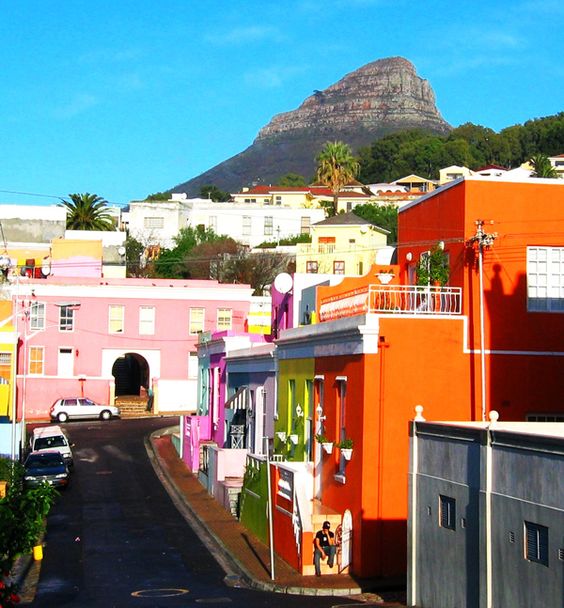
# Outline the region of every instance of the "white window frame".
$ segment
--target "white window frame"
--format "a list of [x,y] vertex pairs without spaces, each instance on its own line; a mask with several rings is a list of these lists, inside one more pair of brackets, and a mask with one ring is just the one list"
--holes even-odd
[[59,332],[74,332],[74,308],[68,305],[64,305],[59,307]]
[[214,230],[212,231],[217,232],[217,216],[213,215],[214,216],[209,216],[209,220],[208,223],[209,229]]
[[267,236],[272,236],[274,231],[273,230],[273,216],[265,216],[264,219],[264,235]]
[[300,225],[300,234],[310,234],[311,232],[311,218],[308,216],[301,216]]
[[11,381],[12,359],[12,352],[1,351],[0,354],[0,384],[9,384]]
[[216,327],[218,331],[232,330],[233,312],[231,308],[218,308],[216,315]]
[[250,236],[252,233],[252,217],[247,215],[243,215],[245,216],[242,216],[242,235],[245,236]]
[[564,313],[564,247],[527,246],[527,311],[532,312]]
[[113,334],[123,334],[125,331],[125,306],[118,304],[109,305],[109,310],[108,319],[109,323],[108,328],[108,333]]
[[189,310],[189,335],[195,335],[204,331],[205,329],[205,307],[191,307]]
[[188,352],[188,371],[187,375],[188,379],[193,380],[198,378],[199,365],[198,352]]
[[144,228],[149,230],[164,229],[164,217],[160,216],[147,216],[143,218]]
[[155,335],[155,318],[156,310],[154,306],[143,306],[143,305],[139,307],[139,335]]
[[46,317],[46,307],[45,303],[39,302],[32,302],[29,309],[30,327],[31,331],[43,330],[45,329]]

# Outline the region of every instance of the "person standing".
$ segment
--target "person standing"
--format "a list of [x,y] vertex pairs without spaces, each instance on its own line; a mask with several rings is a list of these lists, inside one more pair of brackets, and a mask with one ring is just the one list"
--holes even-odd
[[331,526],[329,521],[323,521],[322,529],[317,532],[314,539],[314,563],[316,576],[321,576],[321,560],[325,561],[327,558],[327,563],[330,568],[333,568],[336,552],[336,548],[334,534],[330,529]]

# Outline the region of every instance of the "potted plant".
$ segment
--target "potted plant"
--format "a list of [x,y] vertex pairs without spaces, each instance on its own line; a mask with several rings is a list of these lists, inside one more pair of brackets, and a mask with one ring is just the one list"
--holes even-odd
[[416,268],[417,282],[418,285],[438,285],[443,286],[448,282],[449,276],[449,260],[448,255],[444,251],[444,245],[438,242],[430,251],[422,256]]
[[327,454],[331,454],[333,449],[333,442],[329,441],[329,439],[324,435],[320,433],[315,436],[317,442],[320,443]]
[[349,438],[345,438],[338,443],[337,446],[339,448],[342,455],[346,460],[350,460],[352,455],[353,444],[353,440]]

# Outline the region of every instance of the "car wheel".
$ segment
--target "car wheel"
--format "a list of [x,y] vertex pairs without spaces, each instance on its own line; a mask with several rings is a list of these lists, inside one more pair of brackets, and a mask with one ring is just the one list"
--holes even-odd
[[68,419],[68,414],[64,412],[61,412],[57,414],[57,418],[58,422],[63,423],[67,421]]
[[100,419],[103,420],[110,420],[111,418],[111,412],[107,410],[103,410],[100,414]]

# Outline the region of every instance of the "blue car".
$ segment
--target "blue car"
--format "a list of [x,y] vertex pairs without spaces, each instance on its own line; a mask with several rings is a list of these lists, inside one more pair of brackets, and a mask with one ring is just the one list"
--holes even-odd
[[63,489],[69,484],[70,478],[69,470],[60,452],[52,450],[31,452],[27,457],[24,463],[25,472],[24,477],[24,487],[29,488],[36,487],[42,483],[46,482],[57,488]]

